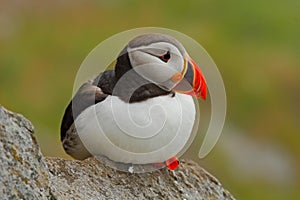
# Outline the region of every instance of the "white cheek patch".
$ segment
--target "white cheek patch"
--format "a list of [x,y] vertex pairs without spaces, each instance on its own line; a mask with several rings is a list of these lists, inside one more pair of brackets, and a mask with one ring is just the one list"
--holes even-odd
[[132,65],[134,66],[134,70],[141,76],[146,79],[154,83],[158,84],[162,83],[166,81],[176,73],[179,71],[175,69],[164,63],[159,62],[157,58],[146,53],[138,51],[134,51],[136,52],[132,52],[132,56],[134,56],[134,58],[132,61]]
[[[141,47],[133,48],[128,47],[127,51],[133,68],[138,74],[147,80],[156,84],[164,89],[171,90],[177,83],[171,81],[171,77],[175,74],[183,70],[184,61],[182,56],[178,49],[174,45],[164,42],[152,44],[146,47],[145,46]],[[171,51],[171,57],[167,63],[157,58],[167,51]]]

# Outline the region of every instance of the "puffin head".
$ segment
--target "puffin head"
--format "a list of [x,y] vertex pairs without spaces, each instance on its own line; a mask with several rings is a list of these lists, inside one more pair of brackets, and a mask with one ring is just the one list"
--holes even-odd
[[190,57],[181,43],[174,38],[168,35],[153,33],[141,35],[131,40],[125,48],[129,59],[130,64],[133,69],[140,76],[164,90],[167,91],[173,91],[194,96],[205,100],[207,92],[205,79],[199,67]]

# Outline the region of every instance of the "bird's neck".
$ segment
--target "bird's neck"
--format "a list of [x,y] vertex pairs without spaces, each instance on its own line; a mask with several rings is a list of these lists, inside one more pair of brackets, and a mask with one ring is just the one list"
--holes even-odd
[[115,83],[114,89],[112,95],[118,96],[123,100],[127,102],[137,102],[146,100],[146,99],[162,95],[166,95],[170,93],[170,91],[166,91],[162,89],[156,85],[150,82],[142,77],[132,69],[132,67],[127,50],[126,46],[121,52],[118,57],[115,67]]
[[132,67],[127,50],[127,45],[120,53],[117,59],[117,61],[114,69],[115,73],[115,79],[118,80],[127,72],[131,70],[132,68]]

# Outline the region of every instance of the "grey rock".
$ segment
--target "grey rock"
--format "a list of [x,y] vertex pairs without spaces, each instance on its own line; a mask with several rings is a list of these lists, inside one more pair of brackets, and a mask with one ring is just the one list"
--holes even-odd
[[235,199],[227,190],[225,190],[218,180],[192,161],[182,161],[178,170],[172,171],[164,169],[149,173],[134,174],[117,171],[103,164],[95,158],[89,158],[83,161],[73,160],[68,160],[60,158],[46,158],[42,156],[40,149],[33,135],[33,127],[29,121],[22,116],[11,112],[0,106],[0,191],[0,199],[55,199],[59,200],[72,199],[176,199]]
[[25,118],[22,115],[13,113],[0,106],[0,195],[1,199],[48,199],[50,192],[48,182],[48,169],[36,140],[32,133],[34,129],[31,123]]
[[234,199],[228,191],[223,188],[219,181],[192,161],[182,161],[178,170],[172,171],[165,169],[158,170],[154,172],[148,173],[133,174],[124,172],[120,172],[104,165],[94,158],[89,158],[83,161],[71,160],[66,160],[58,158],[46,158],[50,174],[50,187],[53,194],[60,199]]

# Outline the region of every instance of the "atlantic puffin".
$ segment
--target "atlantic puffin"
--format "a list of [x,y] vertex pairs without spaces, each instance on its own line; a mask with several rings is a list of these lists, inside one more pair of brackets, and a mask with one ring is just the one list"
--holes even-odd
[[196,111],[193,96],[205,100],[207,93],[206,80],[198,65],[192,60],[183,46],[179,41],[169,35],[157,33],[150,33],[140,35],[134,38],[126,45],[117,58],[114,68],[100,73],[97,77],[84,83],[78,90],[66,108],[62,120],[60,131],[62,144],[66,153],[76,159],[82,160],[95,155],[102,155],[115,162],[139,164],[164,163],[170,164],[174,161],[178,162],[176,156],[185,146],[194,126]]

